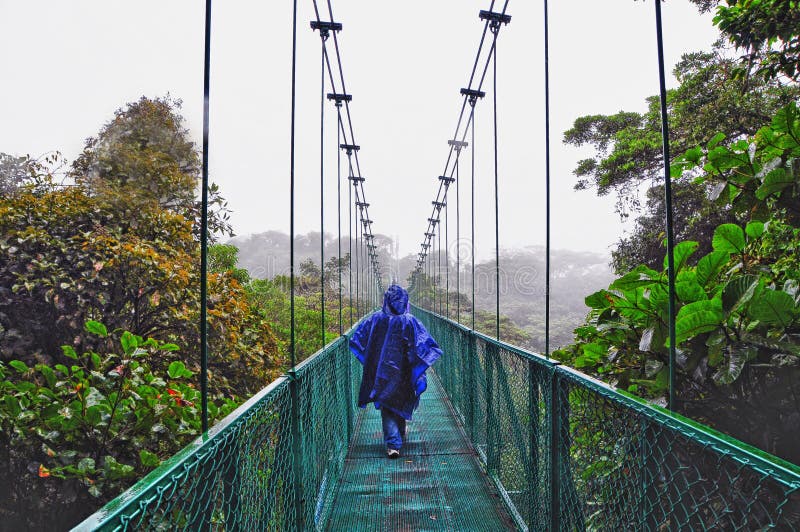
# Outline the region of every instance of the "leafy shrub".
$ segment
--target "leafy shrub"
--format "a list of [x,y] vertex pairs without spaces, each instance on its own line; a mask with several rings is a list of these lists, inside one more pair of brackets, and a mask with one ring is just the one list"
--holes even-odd
[[[717,135],[707,145],[690,149],[672,165],[673,178],[688,174],[708,188],[713,200],[746,220],[740,224],[720,224],[713,233],[712,250],[693,262],[699,243],[688,240],[675,245],[677,365],[677,407],[686,414],[766,450],[795,461],[800,459],[794,439],[798,418],[796,402],[800,372],[800,236],[800,112],[794,103],[780,110],[771,122],[752,138],[739,140],[726,147],[720,144],[725,136]],[[577,343],[554,353],[557,358],[599,376],[626,390],[664,403],[668,387],[668,297],[666,259],[660,271],[641,265],[614,281],[609,287],[585,298],[591,310],[585,325],[575,330]]]
[[[154,372],[149,361],[153,356],[174,354],[179,347],[150,338],[146,340],[127,331],[108,332],[104,324],[88,320],[85,329],[111,348],[106,352],[87,351],[79,354],[70,346],[63,346],[63,354],[71,362],[51,367],[41,363],[31,367],[18,360],[0,364],[0,437],[9,454],[2,467],[3,489],[11,495],[3,500],[6,515],[12,509],[17,526],[28,529],[73,524],[104,502],[112,498],[177,451],[201,432],[200,395],[192,383],[193,373],[179,360],[173,360],[164,372]],[[232,400],[209,401],[209,417],[218,419],[233,410],[237,404]]]

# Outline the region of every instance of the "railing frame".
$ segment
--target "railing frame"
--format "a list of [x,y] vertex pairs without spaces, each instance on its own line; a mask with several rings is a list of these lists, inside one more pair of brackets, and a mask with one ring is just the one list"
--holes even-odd
[[[487,421],[497,415],[490,401],[498,392],[493,383],[493,374],[498,370],[490,358],[497,358],[500,350],[513,353],[528,361],[530,421],[538,418],[538,407],[534,408],[538,385],[534,378],[534,372],[549,371],[549,396],[551,407],[547,413],[547,430],[550,480],[548,494],[550,508],[546,526],[550,530],[583,529],[586,517],[573,476],[570,454],[569,385],[578,386],[629,411],[638,418],[642,433],[638,451],[642,476],[641,495],[630,511],[642,516],[641,526],[654,525],[652,511],[653,477],[657,472],[645,449],[645,434],[654,429],[692,440],[698,447],[715,452],[720,458],[731,459],[744,468],[769,478],[784,488],[784,494],[800,494],[800,468],[715,430],[607,384],[538,354],[504,343],[433,312],[414,305],[411,311],[423,319],[435,338],[441,323],[469,338],[468,382],[471,392],[466,400],[467,412],[462,414],[476,452],[507,505],[514,506],[497,473],[497,459],[494,455],[493,427],[486,423],[486,452],[479,449],[474,394],[479,392],[474,369],[480,361],[477,350],[478,341],[484,344],[484,368]],[[538,463],[535,456],[540,444],[531,426],[531,464]],[[528,523],[520,523],[518,508],[508,507],[519,528],[528,529]],[[534,490],[538,471],[528,471],[529,489]],[[654,436],[655,446],[664,443]],[[532,529],[540,528],[540,523],[532,523]],[[534,504],[538,498],[532,495],[529,500]],[[449,396],[453,391],[444,389]],[[779,516],[783,509],[778,505]]]
[[[136,518],[142,511],[136,506],[139,501],[149,498],[173,483],[173,479],[198,459],[211,451],[219,443],[231,435],[240,421],[283,388],[289,387],[291,419],[292,473],[292,492],[295,523],[302,529],[307,528],[308,505],[317,502],[313,494],[304,493],[302,443],[305,436],[301,434],[297,375],[307,367],[332,351],[341,348],[341,344],[349,341],[349,336],[371,312],[360,320],[348,331],[255,394],[236,409],[132,486],[75,527],[74,531],[126,529],[128,520]],[[348,379],[345,390],[348,405],[346,418],[347,447],[352,443],[353,425],[356,421],[353,411],[353,381],[352,362],[349,356],[346,363]],[[224,505],[228,508],[239,508],[233,498],[238,496],[237,483],[241,483],[240,475],[229,475],[222,479],[231,500],[226,499]],[[235,529],[240,519],[232,515],[230,525]],[[322,523],[314,523],[315,528]]]

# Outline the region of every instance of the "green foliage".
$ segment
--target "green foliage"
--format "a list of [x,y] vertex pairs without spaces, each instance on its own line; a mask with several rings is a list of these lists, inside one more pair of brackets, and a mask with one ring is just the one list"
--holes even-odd
[[247,270],[237,266],[238,262],[238,248],[230,244],[215,244],[208,247],[208,271],[214,273],[221,273],[230,272],[230,275],[241,284],[245,284],[249,282],[250,276]]
[[[165,372],[155,371],[150,361],[158,359],[160,351],[175,351],[175,346],[150,338],[146,340],[127,331],[107,333],[103,323],[90,320],[85,327],[109,341],[107,351],[86,351],[78,355],[71,346],[63,346],[71,362],[52,366],[40,363],[30,367],[18,360],[0,364],[0,438],[8,447],[10,459],[1,466],[4,489],[22,512],[33,503],[23,494],[28,490],[43,492],[50,486],[61,486],[58,492],[70,493],[70,487],[83,486],[75,496],[82,502],[78,515],[114,496],[200,434],[199,392],[195,389],[194,374],[179,361],[173,362]],[[233,410],[237,403],[229,399],[210,401],[209,412],[212,419],[220,418]]]
[[[197,366],[199,339],[199,287],[196,188],[200,160],[178,113],[179,103],[168,98],[151,100],[143,98],[121,110],[88,145],[71,170],[79,186],[60,188],[42,178],[37,186],[26,185],[0,201],[0,360],[66,362],[59,346],[66,344],[85,350],[102,349],[105,345],[90,333],[96,333],[92,320],[101,319],[111,330],[124,329],[142,337],[157,336],[189,348],[185,354],[162,353],[152,366],[162,370],[179,355],[190,369]],[[243,286],[250,279],[246,272],[236,268],[235,247],[210,246],[209,306],[211,385],[213,392],[234,396],[253,393],[273,379],[282,360],[269,325],[250,304]],[[215,222],[220,230],[225,223],[221,217]]]
[[[612,253],[615,270],[621,274],[640,264],[658,269],[663,253],[664,228],[663,223],[664,201],[662,152],[660,130],[660,102],[658,97],[650,97],[646,113],[620,112],[614,115],[596,115],[577,118],[572,128],[564,133],[564,141],[575,146],[590,146],[595,150],[592,157],[580,162],[574,171],[578,189],[594,188],[599,195],[616,193],[618,213],[624,218],[638,214],[632,234],[620,240]],[[737,158],[728,158],[726,148],[755,133],[783,107],[798,97],[800,90],[796,85],[785,85],[774,79],[736,77],[735,73],[737,62],[718,46],[713,51],[685,54],[673,72],[680,85],[667,93],[672,154],[684,154],[686,161],[698,160],[703,154],[698,146],[720,147],[710,157],[719,159],[719,164],[737,164]],[[673,168],[673,201],[674,229],[677,240],[698,242],[698,255],[703,256],[711,250],[711,234],[719,224],[743,222],[743,212],[716,203],[723,190],[710,184],[696,183],[691,175],[682,175],[680,169]],[[642,187],[646,187],[645,203],[640,201]],[[778,185],[780,175],[770,177]]]
[[[770,124],[749,138],[742,139],[727,146],[720,144],[720,134],[704,145],[693,148],[675,159],[672,176],[689,175],[697,183],[726,190],[716,200],[719,206],[749,219],[740,223],[722,223],[715,228],[711,239],[712,248],[692,266],[689,259],[698,248],[698,242],[684,241],[674,247],[677,301],[676,332],[679,397],[689,409],[701,404],[707,408],[690,412],[738,437],[751,442],[765,426],[756,419],[749,423],[735,420],[737,409],[749,408],[750,398],[773,392],[751,387],[745,379],[756,375],[771,382],[795,382],[796,368],[800,367],[800,257],[797,252],[800,242],[800,171],[800,115],[795,103],[777,111]],[[619,277],[607,288],[585,298],[591,309],[586,324],[576,330],[577,343],[554,353],[555,357],[610,381],[620,387],[664,403],[668,384],[664,377],[668,361],[668,306],[666,262],[661,272],[642,265]],[[781,425],[789,423],[791,390],[784,387],[774,391],[781,397],[773,407],[778,413],[768,451],[794,457]],[[783,186],[763,188],[769,177],[781,171]]]
[[714,22],[736,47],[746,50],[743,62],[758,64],[758,73],[767,78],[774,78],[784,76],[795,81],[800,80],[800,7],[795,0],[726,0],[725,5],[718,6]]
[[[198,371],[200,290],[199,202],[196,196],[200,159],[178,112],[179,102],[169,99],[141,99],[118,111],[71,167],[75,186],[60,187],[48,173],[60,161],[56,155],[38,159],[0,157],[0,176],[10,193],[0,195],[0,361],[4,361],[4,389],[0,390],[0,403],[9,415],[0,432],[0,449],[9,449],[3,479],[26,475],[27,466],[37,460],[50,480],[63,479],[58,490],[48,484],[15,485],[14,498],[4,500],[0,513],[20,519],[18,528],[41,528],[53,522],[72,522],[100,504],[98,499],[83,500],[87,488],[104,501],[197,433],[197,393],[189,383]],[[246,288],[250,276],[236,268],[235,249],[211,246],[208,282],[209,369],[210,400],[215,405],[227,405],[264,387],[279,374],[285,359],[264,313],[252,305]],[[219,188],[211,186],[210,226],[215,235],[230,232]],[[41,455],[43,442],[57,456]],[[166,343],[153,344],[147,337],[158,337]],[[49,407],[61,404],[56,416]]]

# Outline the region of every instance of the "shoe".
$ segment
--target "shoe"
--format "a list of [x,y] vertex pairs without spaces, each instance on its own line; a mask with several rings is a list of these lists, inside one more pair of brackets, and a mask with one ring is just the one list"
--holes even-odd
[[387,457],[391,459],[395,459],[399,457],[401,455],[400,454],[399,450],[389,448],[391,449],[387,449]]

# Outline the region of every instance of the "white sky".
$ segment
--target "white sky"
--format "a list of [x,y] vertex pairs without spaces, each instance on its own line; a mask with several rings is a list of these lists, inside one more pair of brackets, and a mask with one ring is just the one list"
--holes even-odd
[[[116,108],[141,97],[170,94],[184,101],[183,115],[199,144],[202,121],[203,2],[199,0],[0,0],[0,152],[19,154],[60,150],[71,160],[80,150],[85,138],[95,134]],[[392,2],[382,0],[333,0],[334,15],[345,27],[339,36],[348,92],[355,96],[351,107],[374,232],[399,237],[401,254],[417,252],[460,107],[458,89],[466,84],[482,28],[477,11],[488,8],[489,0],[451,0]],[[229,201],[237,234],[288,229],[289,128],[291,37],[291,1],[218,0],[214,3],[211,104],[211,174]],[[624,230],[613,210],[613,198],[597,198],[592,191],[573,192],[572,168],[586,153],[561,144],[562,133],[581,115],[644,109],[644,97],[658,93],[653,2],[577,0],[550,1],[550,33],[553,247],[606,252]],[[500,169],[500,246],[515,247],[544,242],[544,128],[542,2],[510,1],[508,12],[514,19],[501,33],[498,44]],[[319,230],[319,36],[307,24],[313,17],[312,0],[300,0],[298,32],[297,231]],[[708,49],[717,36],[709,16],[701,17],[687,0],[669,0],[664,4],[666,57],[670,70],[683,52]],[[477,109],[478,202],[476,219],[479,257],[491,254],[494,246],[490,93]],[[327,139],[326,232],[335,231],[335,115],[332,105],[326,106]],[[462,189],[462,210],[467,204],[466,187]]]

